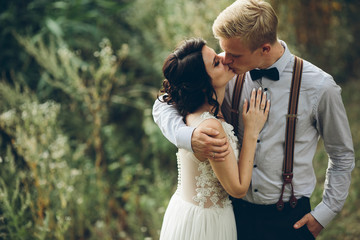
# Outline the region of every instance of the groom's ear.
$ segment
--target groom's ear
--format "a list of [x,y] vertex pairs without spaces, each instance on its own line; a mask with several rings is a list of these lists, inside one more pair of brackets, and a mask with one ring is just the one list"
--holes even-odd
[[268,43],[266,43],[261,46],[261,51],[262,55],[266,55],[269,54],[269,53],[271,49],[271,45]]

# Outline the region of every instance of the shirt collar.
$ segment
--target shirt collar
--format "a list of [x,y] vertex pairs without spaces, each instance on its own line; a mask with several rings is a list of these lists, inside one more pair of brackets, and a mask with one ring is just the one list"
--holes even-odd
[[280,44],[284,47],[284,52],[282,56],[271,66],[268,68],[276,67],[278,69],[279,73],[280,76],[289,62],[290,62],[292,55],[285,42],[281,40],[279,40]]

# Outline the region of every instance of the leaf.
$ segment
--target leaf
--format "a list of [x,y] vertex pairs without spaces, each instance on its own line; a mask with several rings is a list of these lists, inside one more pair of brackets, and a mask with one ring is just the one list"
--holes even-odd
[[57,22],[50,18],[47,18],[46,21],[46,25],[50,31],[52,33],[56,36],[58,37],[62,37],[63,36],[63,32],[60,26]]

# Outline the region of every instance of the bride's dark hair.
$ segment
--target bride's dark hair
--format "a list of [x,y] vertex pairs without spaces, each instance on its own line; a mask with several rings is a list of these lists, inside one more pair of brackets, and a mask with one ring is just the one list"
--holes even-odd
[[195,112],[198,108],[204,104],[207,100],[209,104],[213,106],[212,110],[215,116],[217,116],[219,109],[219,104],[217,101],[216,93],[211,83],[211,77],[207,74],[202,54],[202,49],[206,44],[205,40],[198,38],[194,38],[185,41],[175,49],[175,51],[169,55],[165,61],[162,69],[165,79],[162,85],[161,93],[166,93],[163,97],[163,101],[169,104],[174,104],[178,111],[183,117],[184,121],[187,114]]

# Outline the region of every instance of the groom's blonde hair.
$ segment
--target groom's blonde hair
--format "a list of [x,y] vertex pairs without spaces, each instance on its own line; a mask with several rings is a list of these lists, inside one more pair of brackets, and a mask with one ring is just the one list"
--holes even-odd
[[274,10],[270,4],[266,2],[257,0],[238,0],[235,2],[220,13],[214,22],[213,27],[212,27],[214,36],[218,39],[223,38],[227,39],[232,38],[240,38],[244,44],[248,46],[251,51],[255,50],[263,44],[267,43],[274,44],[277,40],[277,31],[278,19]]

